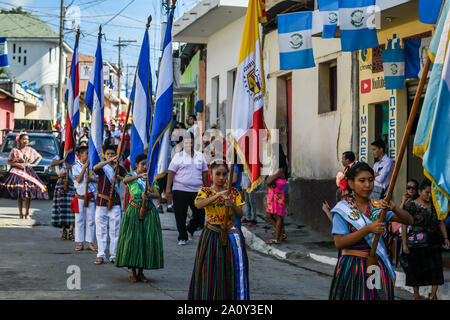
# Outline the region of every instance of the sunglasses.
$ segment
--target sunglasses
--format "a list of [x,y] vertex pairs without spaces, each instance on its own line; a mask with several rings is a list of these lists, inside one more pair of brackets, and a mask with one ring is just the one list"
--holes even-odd
[[414,186],[407,186],[406,189],[408,190],[412,189],[416,190],[416,187]]

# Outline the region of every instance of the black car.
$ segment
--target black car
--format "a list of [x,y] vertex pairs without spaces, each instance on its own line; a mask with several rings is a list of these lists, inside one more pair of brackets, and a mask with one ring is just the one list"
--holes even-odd
[[[55,186],[58,179],[58,176],[56,172],[55,167],[51,167],[50,165],[55,156],[59,154],[59,145],[57,137],[51,133],[38,133],[28,132],[29,140],[29,146],[35,149],[42,157],[42,159],[38,165],[33,168],[37,174],[48,187],[49,195],[52,195]],[[6,176],[10,169],[10,167],[7,162],[10,151],[17,146],[16,137],[16,133],[8,133],[6,136],[0,149],[0,179],[2,179]]]

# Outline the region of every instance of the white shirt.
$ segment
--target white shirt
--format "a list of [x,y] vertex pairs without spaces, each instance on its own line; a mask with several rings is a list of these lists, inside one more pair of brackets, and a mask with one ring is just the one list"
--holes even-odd
[[394,164],[392,160],[384,154],[383,158],[375,163],[373,169],[375,173],[379,172],[379,176],[375,177],[375,186],[378,186],[384,188],[382,189],[387,189],[390,183],[392,176]]
[[[63,165],[59,165],[55,166],[55,170],[58,176],[66,173],[66,165],[64,161],[62,164]],[[52,159],[57,161],[61,160],[59,155],[57,155]]]
[[114,130],[116,131],[111,132],[111,137],[115,138],[114,139],[115,145],[118,145],[119,143],[120,138],[121,140],[122,135],[121,131],[118,129]]
[[209,170],[208,169],[205,158],[201,152],[194,151],[194,157],[192,157],[184,151],[176,153],[170,163],[168,170],[175,172],[173,183],[173,190],[183,191],[188,192],[197,192],[201,189],[203,181],[202,177],[202,173]]
[[[72,174],[74,178],[74,186],[78,195],[83,196],[85,195],[86,187],[86,182],[87,168],[84,175],[84,177],[81,183],[78,183],[75,179],[75,177],[79,176],[81,173],[84,164],[82,163],[77,159],[76,159],[75,163],[72,167]],[[91,192],[95,194],[96,190],[95,184],[91,181],[88,186],[88,193],[92,193]],[[97,176],[94,173],[93,177]]]

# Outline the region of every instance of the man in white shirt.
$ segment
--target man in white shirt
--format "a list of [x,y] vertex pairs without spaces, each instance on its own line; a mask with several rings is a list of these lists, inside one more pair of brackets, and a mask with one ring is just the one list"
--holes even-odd
[[122,136],[122,134],[120,130],[115,128],[115,126],[113,123],[111,126],[111,137],[114,138],[114,141],[116,148],[119,144],[119,142]]
[[[78,155],[78,159],[75,160],[75,164],[71,167],[74,182],[74,186],[76,190],[76,194],[74,200],[75,202],[73,208],[75,212],[75,240],[78,244],[75,250],[79,251],[83,250],[83,243],[84,241],[88,242],[88,249],[95,252],[97,251],[93,243],[95,235],[95,210],[96,208],[94,195],[96,191],[95,184],[96,179],[92,177],[87,177],[88,159],[88,147],[79,147],[77,151]],[[89,181],[88,188],[88,193],[86,196],[86,177]],[[85,207],[85,201],[88,201],[88,205]]]
[[371,195],[371,199],[378,200],[383,199],[386,193],[390,183],[392,176],[394,165],[393,161],[385,154],[386,147],[384,140],[379,139],[371,143],[373,156],[377,160],[374,165],[373,169],[375,174],[375,183],[374,189]]
[[191,132],[194,136],[194,149],[197,151],[201,150],[200,149],[200,129],[197,123],[197,119],[195,115],[190,115],[188,119],[188,123],[190,127],[189,126],[188,132]]

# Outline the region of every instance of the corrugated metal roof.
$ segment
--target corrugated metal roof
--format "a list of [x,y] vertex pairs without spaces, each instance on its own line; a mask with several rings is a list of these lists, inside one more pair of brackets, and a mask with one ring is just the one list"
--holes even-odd
[[43,21],[38,17],[34,15],[30,14],[0,14],[0,37],[19,38],[59,38],[58,34],[54,31]]

